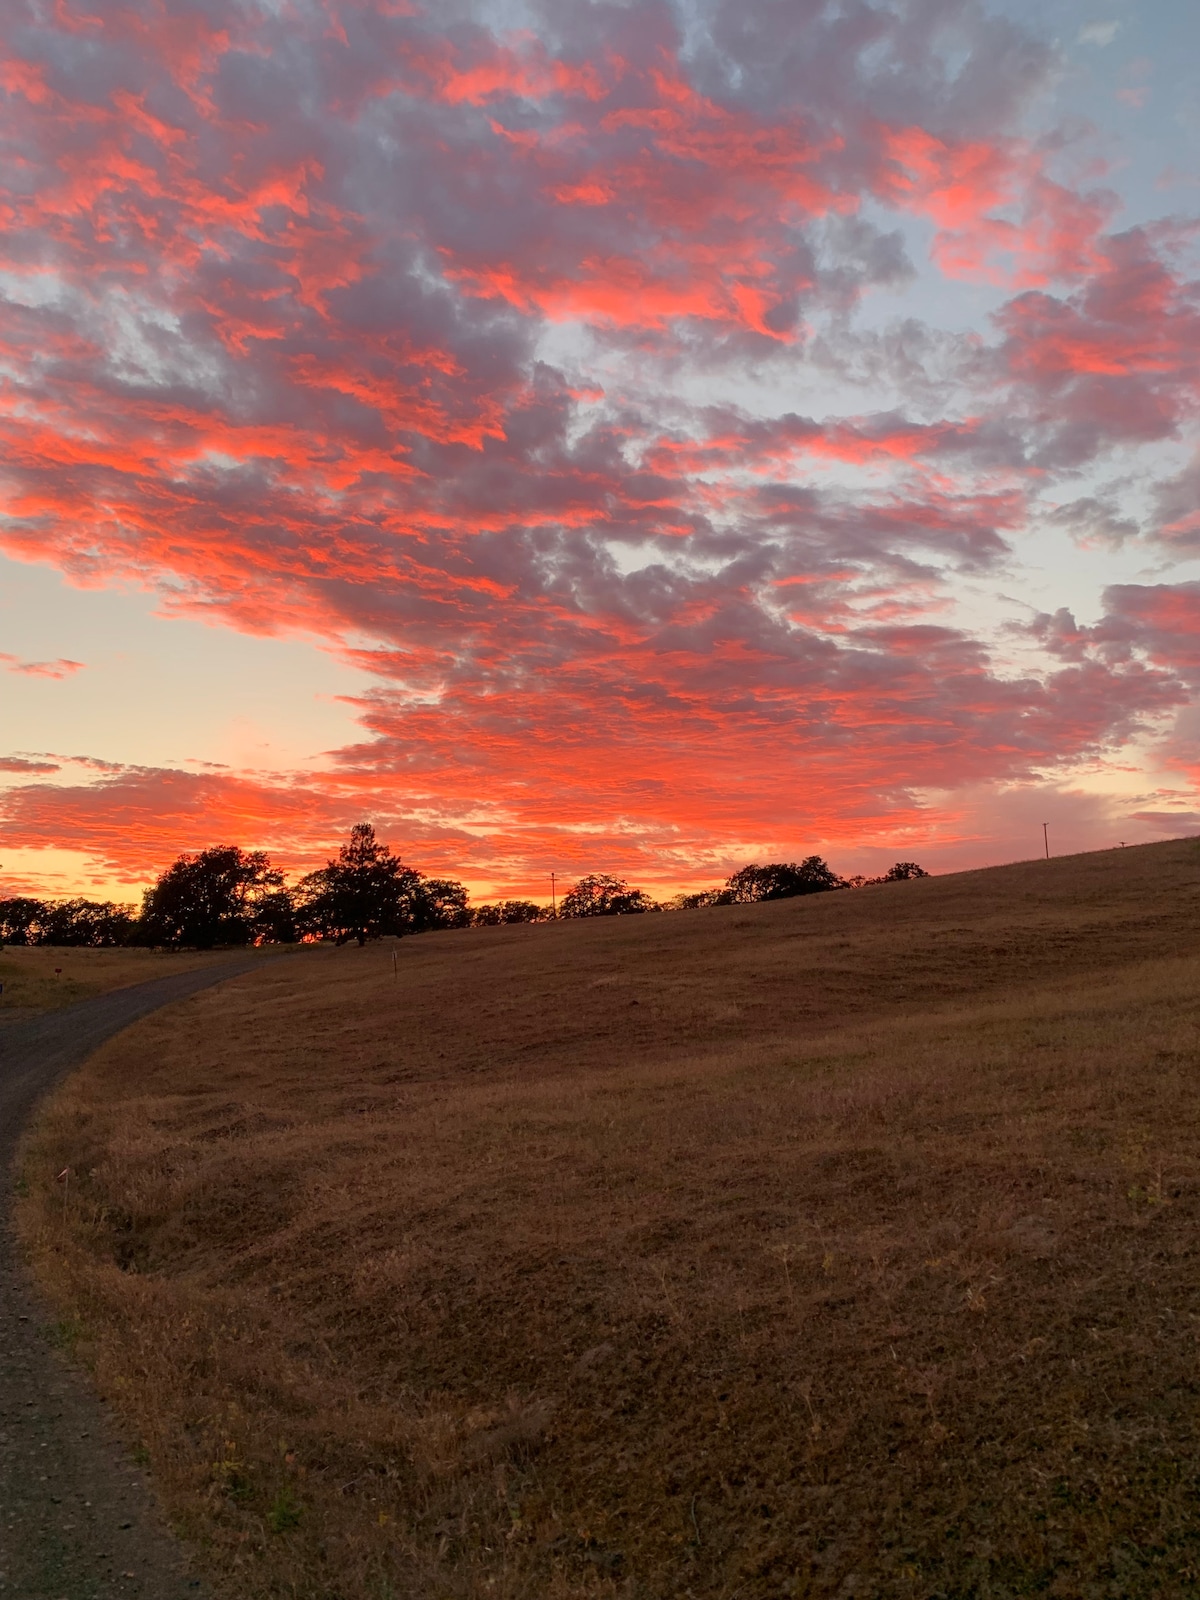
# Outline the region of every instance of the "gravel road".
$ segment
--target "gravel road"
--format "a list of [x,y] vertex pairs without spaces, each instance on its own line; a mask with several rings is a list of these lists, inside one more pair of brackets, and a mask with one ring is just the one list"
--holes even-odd
[[168,1530],[143,1477],[116,1436],[102,1399],[62,1360],[53,1343],[47,1315],[28,1281],[13,1237],[10,1210],[11,1166],[22,1127],[40,1096],[113,1034],[155,1009],[262,964],[252,956],[156,979],[30,1019],[0,1024],[0,1171],[4,1176],[0,1215],[0,1598],[10,1600],[201,1600],[203,1585],[188,1572],[183,1552]]

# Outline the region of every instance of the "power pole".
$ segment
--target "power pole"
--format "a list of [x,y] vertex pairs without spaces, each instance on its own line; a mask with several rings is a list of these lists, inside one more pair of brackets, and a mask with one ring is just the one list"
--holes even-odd
[[552,870],[551,874],[552,888],[552,916],[555,920],[557,916],[556,903],[556,875]]
[[1045,855],[1046,859],[1050,859],[1050,855],[1048,843],[1048,824],[1044,822],[1043,824],[1045,851]]

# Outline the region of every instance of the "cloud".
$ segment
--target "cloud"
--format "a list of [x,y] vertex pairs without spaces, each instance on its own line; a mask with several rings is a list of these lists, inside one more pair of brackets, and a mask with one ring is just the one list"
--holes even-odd
[[1140,534],[1139,524],[1130,517],[1121,515],[1117,500],[1112,495],[1091,495],[1078,498],[1055,508],[1047,516],[1052,524],[1067,530],[1078,545],[1083,548],[1098,546],[1116,548]]
[[1120,21],[1111,20],[1086,25],[1079,30],[1077,41],[1083,44],[1091,44],[1101,48],[1106,47],[1114,41],[1121,26]]
[[9,756],[0,758],[0,773],[35,776],[46,775],[60,771],[60,765],[54,762]]
[[64,658],[59,658],[52,661],[23,661],[16,657],[0,651],[0,662],[4,663],[9,671],[25,675],[61,680],[84,668],[84,663]]
[[179,850],[227,839],[266,845],[290,862],[314,864],[353,820],[370,815],[420,865],[531,892],[541,867],[583,871],[600,863],[656,881],[695,880],[763,850],[786,853],[815,838],[843,851],[865,839],[886,841],[932,824],[925,792],[1030,776],[1101,754],[1181,702],[1183,691],[1171,673],[1146,667],[1128,647],[1116,659],[1070,658],[1044,681],[999,678],[979,644],[955,629],[910,621],[881,621],[821,634],[778,617],[752,634],[735,613],[754,608],[712,586],[698,590],[686,616],[673,606],[657,628],[610,618],[587,659],[526,661],[523,682],[496,672],[480,687],[475,671],[444,677],[426,698],[402,686],[378,688],[356,702],[366,737],[338,753],[325,771],[292,777],[125,768],[76,785],[29,785],[11,791],[3,807],[3,841],[45,847],[65,840],[128,873],[157,871]]
[[1155,668],[1165,669],[1180,686],[1200,687],[1200,582],[1149,585],[1127,584],[1109,586],[1103,593],[1104,613],[1096,624],[1081,627],[1067,608],[1038,616],[1026,629],[1050,652],[1070,662],[1101,661],[1119,670],[1140,658]]
[[928,217],[935,225],[933,259],[948,277],[980,280],[1012,287],[1041,286],[1058,279],[1080,279],[1098,264],[1099,235],[1116,205],[1109,193],[1080,194],[1050,178],[1045,153],[1019,140],[950,140],[936,137],[922,126],[883,130],[884,172],[875,184],[882,198]]
[[1168,811],[1160,810],[1143,810],[1131,814],[1133,820],[1144,823],[1154,828],[1156,832],[1166,834],[1171,837],[1189,836],[1200,829],[1200,812],[1181,809]]
[[[7,12],[2,120],[17,174],[4,193],[0,328],[8,384],[0,403],[0,545],[88,584],[140,582],[170,611],[250,631],[302,634],[376,677],[355,703],[365,736],[305,777],[91,767],[78,784],[21,784],[7,800],[10,837],[84,843],[102,859],[141,871],[222,831],[307,858],[364,810],[393,820],[437,865],[517,878],[537,861],[610,861],[709,867],[748,849],[907,827],[928,789],[1017,781],[1115,749],[1176,708],[1191,681],[1187,639],[1117,598],[1103,634],[1053,619],[1028,634],[1047,654],[1019,670],[947,614],[959,587],[1011,564],[1041,497],[1081,543],[1131,537],[1128,508],[1076,479],[1108,452],[1181,437],[1194,420],[1200,317],[1182,224],[1110,232],[1113,197],[1071,178],[1067,136],[1031,137],[1027,112],[1059,68],[1046,44],[972,2],[785,8],[765,0],[561,4],[516,34],[489,5],[213,4],[189,14],[95,3],[85,31],[30,1]],[[985,286],[995,322],[954,335],[909,324],[874,336],[854,330],[856,307],[919,271]],[[1160,541],[1187,542],[1189,479],[1162,490]],[[818,370],[839,372],[828,416],[787,397]],[[909,259],[912,217],[929,224],[931,262]],[[69,661],[11,666],[64,675]]]
[[1200,454],[1183,471],[1160,485],[1155,495],[1155,536],[1168,548],[1185,557],[1195,550],[1200,550]]
[[1045,847],[1044,822],[1052,857],[1143,843],[1188,828],[1185,820],[1163,823],[1172,813],[1147,809],[1131,810],[1131,806],[1149,806],[1163,797],[1152,793],[1135,798],[1095,789],[1085,780],[1078,782],[1031,781],[1012,784],[968,786],[949,794],[931,795],[927,831],[915,833],[912,843],[917,860],[939,872],[1041,858]]
[[1200,687],[1200,581],[1172,584],[1111,586],[1104,594],[1107,616],[1098,626],[1107,642],[1110,638],[1119,647],[1126,644],[1143,652],[1148,660],[1166,665],[1194,686]]
[[[11,789],[0,799],[0,825],[6,847],[37,850],[68,847],[80,851],[126,879],[153,877],[180,853],[220,842],[267,842],[285,859],[304,858],[349,827],[335,803],[299,783],[255,782],[253,778],[215,778],[169,769],[108,766],[109,770],[86,782],[25,784]],[[353,801],[345,814],[358,820]]]
[[1004,339],[996,354],[998,371],[1007,381],[1035,439],[1033,460],[1057,468],[1077,465],[1118,444],[1138,444],[1176,437],[1183,422],[1194,417],[1196,385],[1200,372],[1200,284],[1174,268],[1168,256],[1177,242],[1170,231],[1135,228],[1104,241],[1101,259],[1082,287],[1064,296],[1030,290],[1007,303],[994,317]]

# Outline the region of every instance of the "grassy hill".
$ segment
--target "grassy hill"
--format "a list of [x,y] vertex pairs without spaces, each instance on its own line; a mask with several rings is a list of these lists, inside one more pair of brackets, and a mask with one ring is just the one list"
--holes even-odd
[[[1193,1596],[1200,1591],[1200,1199],[1200,845],[1184,841],[762,905],[570,924],[483,929],[303,956],[200,996],[115,1040],[58,1094],[25,1147],[22,1226],[39,1272],[149,1457],[174,1518],[205,1547],[213,1576],[228,1596],[747,1600],[783,1596]],[[53,1173],[75,1171],[66,1217]]]
[[58,1009],[102,993],[172,973],[227,960],[229,952],[167,952],[142,949],[100,949],[45,946],[0,946],[0,1021]]

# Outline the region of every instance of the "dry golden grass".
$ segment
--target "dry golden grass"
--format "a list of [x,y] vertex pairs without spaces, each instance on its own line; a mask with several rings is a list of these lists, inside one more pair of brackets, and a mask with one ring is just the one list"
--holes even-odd
[[229,952],[167,952],[138,949],[101,949],[43,946],[20,947],[10,946],[0,948],[0,1018],[7,1012],[30,1014],[59,1008],[102,993],[173,973],[228,959]]
[[[22,1226],[42,1278],[152,1463],[167,1504],[229,1597],[746,1599],[787,1595],[1181,1597],[1200,1593],[1199,1204],[1200,848],[1183,842],[748,908],[427,936],[390,947],[315,952],[194,998],[112,1043],[57,1095],[26,1146]],[[67,1212],[51,1175],[69,1163],[76,1173]]]

